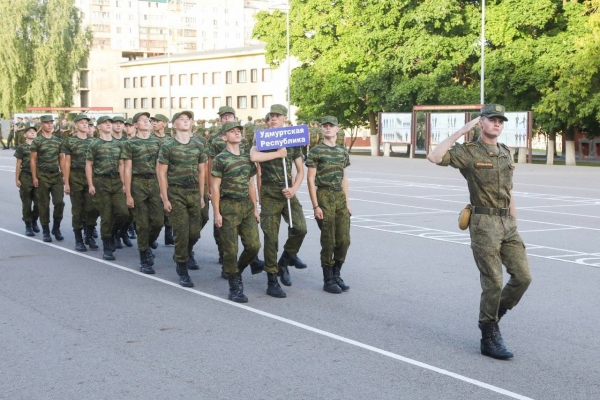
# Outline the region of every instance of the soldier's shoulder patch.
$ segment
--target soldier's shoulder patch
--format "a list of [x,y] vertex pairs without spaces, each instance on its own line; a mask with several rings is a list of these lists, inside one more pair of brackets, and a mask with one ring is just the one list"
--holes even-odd
[[482,169],[492,169],[494,165],[490,162],[475,162],[474,164],[475,168]]
[[500,146],[506,150],[510,152],[510,151],[509,147],[505,144],[503,143],[499,143]]
[[473,142],[468,142],[467,141],[466,146],[477,146],[477,143]]

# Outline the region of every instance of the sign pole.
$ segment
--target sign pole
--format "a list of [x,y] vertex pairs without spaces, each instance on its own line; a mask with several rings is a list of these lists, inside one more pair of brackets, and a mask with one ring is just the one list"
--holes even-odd
[[[289,198],[288,197],[287,202],[289,218],[289,224],[290,228],[293,228],[292,214],[291,209],[291,203]],[[284,176],[285,184],[286,189],[289,189],[287,178],[287,173],[286,158],[282,158],[284,172]]]

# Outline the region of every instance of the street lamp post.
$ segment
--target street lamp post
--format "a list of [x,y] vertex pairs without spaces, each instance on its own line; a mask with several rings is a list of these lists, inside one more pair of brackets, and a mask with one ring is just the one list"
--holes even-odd
[[290,84],[291,80],[291,73],[290,50],[290,0],[286,0],[286,3],[276,4],[269,7],[269,9],[274,10],[286,10],[286,41],[287,75],[287,94],[286,98],[287,102],[288,113],[290,112],[291,102]]
[[485,0],[482,0],[481,35],[481,57],[480,88],[480,104],[484,104],[484,89],[485,83],[484,85],[485,69]]

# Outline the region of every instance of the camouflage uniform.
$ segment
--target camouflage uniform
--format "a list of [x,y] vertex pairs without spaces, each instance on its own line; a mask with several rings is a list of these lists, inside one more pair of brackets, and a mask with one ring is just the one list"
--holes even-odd
[[[210,202],[208,192],[209,192],[208,187],[208,179],[205,182],[204,196],[204,200],[205,206],[201,210],[201,215],[202,219],[201,230],[202,230],[209,220],[209,212]],[[201,143],[204,148],[207,149],[207,139],[203,137],[199,132],[191,137],[191,139]]]
[[15,123],[10,127],[9,134],[8,134],[6,146],[9,148],[11,147],[11,143],[14,149],[15,148],[16,148],[14,137],[15,137],[15,132],[17,128],[17,124]]
[[[211,176],[221,178],[219,209],[222,217],[223,223],[220,229],[220,237],[223,250],[223,269],[227,275],[239,274],[238,265],[246,266],[252,262],[258,254],[260,247],[260,242],[257,222],[254,215],[254,205],[249,196],[249,181],[256,173],[256,167],[247,154],[234,155],[228,151],[224,151],[215,156],[212,166]],[[238,260],[238,234],[242,242],[244,249]]]
[[198,177],[199,165],[207,161],[205,150],[201,142],[192,139],[185,145],[173,139],[164,142],[160,148],[158,156],[158,163],[167,165],[168,197],[173,209],[169,214],[170,221],[176,234],[175,239],[175,262],[180,263],[186,263],[193,248],[200,237],[201,223],[201,203]]
[[[479,271],[482,289],[479,319],[481,324],[497,323],[499,319],[499,309],[508,310],[516,306],[528,287],[531,281],[525,246],[518,232],[515,218],[510,216],[509,209],[511,197],[513,171],[515,167],[508,148],[504,144],[490,146],[480,141],[456,145],[448,151],[438,165],[458,168],[467,181],[472,205],[476,207],[473,211],[470,221],[471,248]],[[502,263],[511,277],[503,289]],[[481,207],[481,214],[476,208]]]
[[344,169],[350,165],[348,152],[342,147],[338,145],[331,147],[324,144],[320,144],[310,149],[306,163],[307,168],[316,168],[315,185],[317,189],[317,195],[318,205],[323,213],[323,220],[316,220],[321,232],[320,242],[321,246],[320,258],[322,267],[333,267],[335,263],[343,264],[350,244],[350,216],[347,206],[347,199],[342,187],[342,181],[344,174]]
[[101,237],[103,241],[111,240],[117,232],[129,219],[129,214],[123,189],[123,184],[120,178],[119,171],[119,161],[122,150],[122,143],[111,138],[111,140],[95,139],[89,147],[86,157],[87,161],[93,161],[93,183],[96,193],[92,198],[101,218]]
[[120,159],[132,160],[131,196],[134,200],[133,216],[138,233],[138,251],[147,251],[149,244],[158,238],[163,224],[163,206],[160,197],[160,191],[156,175],[156,162],[161,143],[151,136],[148,140],[137,137],[133,137],[123,144],[123,151]]
[[251,122],[248,122],[244,127],[244,136],[247,143],[252,143],[254,139],[255,124]]
[[25,138],[24,136],[26,125],[25,123],[19,123],[21,124],[17,124],[17,129],[16,131],[14,141],[15,139],[15,146],[18,146],[24,143],[25,143]]
[[21,168],[19,178],[21,185],[19,189],[19,192],[22,203],[22,220],[25,222],[31,222],[38,218],[38,210],[36,196],[36,188],[34,187],[31,173],[30,154],[30,144],[24,143],[17,147],[14,153],[14,157],[21,160]]
[[49,139],[41,135],[32,141],[29,151],[37,153],[36,173],[39,184],[36,193],[41,225],[48,225],[50,222],[50,196],[52,196],[54,224],[59,225],[63,217],[63,213],[65,204],[63,200],[64,196],[62,178],[59,167],[59,153],[62,142],[58,137],[53,136]]
[[[151,133],[151,137],[159,142],[159,146],[161,146],[166,142],[173,140],[171,136],[166,134],[166,132],[164,136],[157,136],[155,131]],[[167,228],[172,228],[172,226],[169,220],[169,215],[165,213],[164,212],[163,221],[163,225]]]

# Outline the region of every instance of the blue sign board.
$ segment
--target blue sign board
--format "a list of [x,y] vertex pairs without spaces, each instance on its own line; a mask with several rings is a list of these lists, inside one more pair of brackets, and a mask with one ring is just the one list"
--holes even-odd
[[300,125],[298,126],[292,126],[277,128],[258,130],[254,131],[257,150],[262,151],[282,148],[287,147],[305,146],[310,143],[308,125]]

